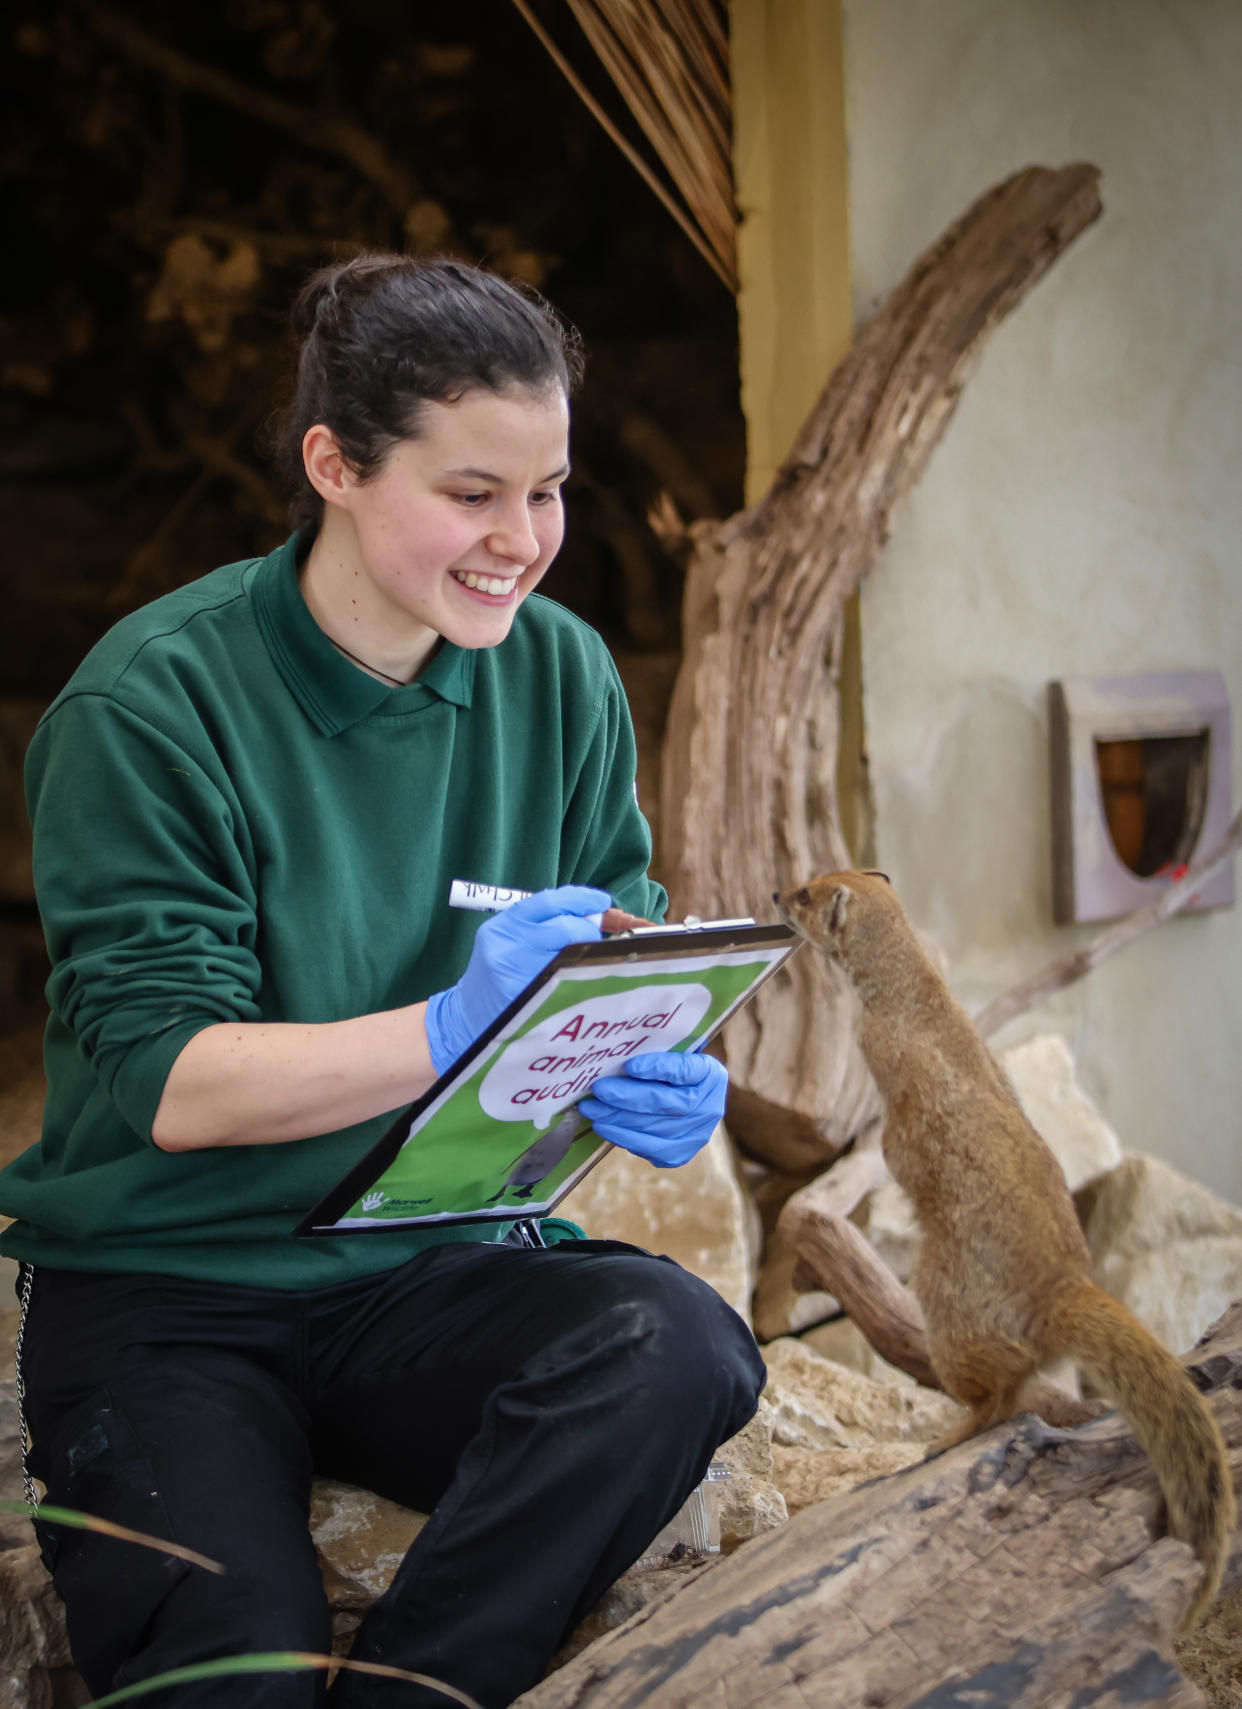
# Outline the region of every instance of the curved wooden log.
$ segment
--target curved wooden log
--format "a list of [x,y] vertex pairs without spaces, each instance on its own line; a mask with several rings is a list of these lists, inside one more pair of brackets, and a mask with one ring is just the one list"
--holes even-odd
[[[1198,1585],[1200,1569],[1187,1546],[1161,1535],[1160,1501],[1151,1468],[1122,1420],[1112,1413],[1076,1431],[1053,1430],[1028,1414],[919,1465],[802,1510],[784,1526],[744,1545],[602,1639],[517,1701],[521,1709],[926,1709],[972,1704],[1007,1709],[1202,1709],[1204,1699],[1178,1670],[1173,1635]],[[1235,1305],[1189,1361],[1223,1431],[1236,1481],[1242,1460],[1242,1308]],[[1236,1586],[1242,1566],[1242,1538],[1236,1533],[1224,1588]]]
[[[918,477],[953,413],[961,388],[988,335],[1100,210],[1095,167],[1080,164],[1060,170],[1029,168],[989,191],[920,259],[833,374],[766,498],[722,524],[696,524],[683,610],[684,655],[667,726],[663,755],[661,872],[678,913],[770,916],[773,889],[851,862],[840,831],[835,786],[838,727],[836,691],[844,607],[887,536],[891,511]],[[798,955],[764,987],[727,1030],[732,1127],[747,1149],[783,1170],[808,1173],[876,1115],[874,1090],[850,1035],[846,1003],[818,957]]]
[[845,1217],[818,1212],[797,1223],[790,1241],[815,1278],[814,1286],[833,1294],[873,1348],[889,1363],[913,1376],[922,1386],[935,1389],[941,1386],[931,1363],[925,1334],[923,1314],[916,1298],[883,1261],[859,1228]]
[[883,1154],[881,1125],[877,1121],[861,1136],[851,1152],[815,1180],[792,1194],[782,1209],[776,1227],[783,1243],[797,1252],[799,1263],[793,1279],[793,1286],[832,1294],[879,1355],[929,1388],[941,1387],[929,1357],[921,1309],[914,1295],[887,1266],[863,1233],[848,1216],[865,1197],[889,1178]]

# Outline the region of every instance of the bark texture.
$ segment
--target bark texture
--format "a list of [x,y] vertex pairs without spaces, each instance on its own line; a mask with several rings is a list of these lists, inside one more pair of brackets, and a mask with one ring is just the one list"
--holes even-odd
[[[891,512],[925,466],[988,335],[1100,210],[1095,167],[1079,164],[1060,170],[1030,168],[990,190],[919,260],[829,380],[767,496],[722,524],[696,524],[683,611],[684,653],[663,748],[661,868],[676,914],[770,916],[772,890],[851,863],[840,829],[835,786],[838,728],[836,690],[845,605],[886,539]],[[875,1114],[874,1090],[851,1038],[844,998],[817,957],[798,954],[730,1026],[727,1048],[732,1084],[731,1123],[746,1148],[783,1170],[807,1172],[834,1153]]]
[[[1151,1469],[1123,1422],[1113,1412],[1078,1431],[1051,1430],[1029,1415],[920,1465],[805,1509],[779,1530],[745,1545],[603,1640],[520,1700],[523,1709],[885,1709],[1081,1709],[1159,1704],[1187,1709],[1204,1701],[1175,1664],[1173,1637],[1199,1580],[1199,1566],[1185,1545],[1160,1535],[1158,1493]],[[1242,1453],[1242,1306],[1234,1306],[1189,1360],[1223,1429],[1236,1481]],[[1236,1535],[1224,1589],[1242,1578],[1242,1540]]]

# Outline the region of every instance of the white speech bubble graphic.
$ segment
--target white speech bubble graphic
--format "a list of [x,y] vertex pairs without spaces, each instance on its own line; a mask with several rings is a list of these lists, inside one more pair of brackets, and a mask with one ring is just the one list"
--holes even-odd
[[619,1071],[626,1058],[645,1051],[670,1049],[691,1033],[712,1003],[711,991],[699,982],[635,987],[609,996],[593,997],[558,1011],[508,1046],[488,1071],[478,1091],[482,1109],[496,1120],[531,1122],[543,1130],[557,1115],[586,1095],[595,1078]]

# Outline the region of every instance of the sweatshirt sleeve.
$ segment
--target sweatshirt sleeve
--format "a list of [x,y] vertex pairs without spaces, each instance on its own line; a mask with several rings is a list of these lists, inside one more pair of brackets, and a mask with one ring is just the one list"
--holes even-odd
[[246,834],[228,797],[227,784],[151,723],[103,694],[80,693],[54,706],[38,728],[27,759],[27,786],[34,837],[35,887],[53,969],[47,990],[50,1004],[128,1124],[147,1141],[171,1064],[193,1035],[218,1021],[260,1019],[255,886],[245,858]]
[[629,708],[616,667],[601,645],[603,684],[594,731],[568,801],[562,828],[563,881],[591,885],[607,890],[623,909],[654,920],[662,920],[668,904],[664,888],[647,875],[653,847],[650,830],[638,803],[636,787],[637,756]]

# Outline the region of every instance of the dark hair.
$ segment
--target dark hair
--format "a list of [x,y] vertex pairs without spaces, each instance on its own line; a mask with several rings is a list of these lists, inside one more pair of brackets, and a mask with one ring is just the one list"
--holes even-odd
[[572,393],[581,378],[583,363],[578,336],[536,292],[448,258],[419,259],[375,252],[317,271],[304,285],[293,306],[292,325],[300,344],[294,392],[274,423],[270,439],[292,495],[291,513],[295,525],[318,523],[324,503],[305,477],[301,447],[306,430],[320,421],[331,429],[350,468],[364,480],[378,472],[396,443],[417,437],[422,404],[452,402],[472,390]]

